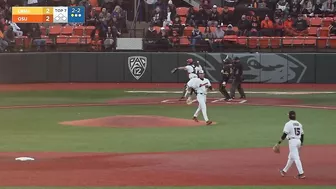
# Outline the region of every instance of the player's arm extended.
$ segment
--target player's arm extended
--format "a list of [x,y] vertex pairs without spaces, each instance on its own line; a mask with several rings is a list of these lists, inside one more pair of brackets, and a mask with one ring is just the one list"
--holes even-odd
[[178,70],[186,70],[186,67],[184,66],[182,67],[177,67]]
[[283,141],[283,139],[284,141],[287,135],[288,134],[284,132],[281,137],[279,141],[278,140],[278,144],[281,144]]

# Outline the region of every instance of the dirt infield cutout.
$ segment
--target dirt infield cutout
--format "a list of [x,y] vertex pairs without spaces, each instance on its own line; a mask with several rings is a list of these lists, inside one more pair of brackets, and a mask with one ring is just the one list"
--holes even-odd
[[192,127],[205,125],[205,122],[203,121],[196,122],[192,120],[177,118],[173,118],[161,116],[139,115],[120,115],[116,116],[111,116],[107,117],[90,119],[70,121],[61,122],[60,124],[67,125],[77,126],[100,127],[112,127],[117,128],[115,127],[128,128],[136,128],[159,127]]
[[[288,154],[288,147],[283,147],[281,154],[274,154],[270,148],[235,149],[191,151],[146,153],[68,153],[46,152],[20,152],[0,153],[0,186],[114,186],[207,186],[224,185],[228,186],[237,185],[336,185],[336,177],[334,173],[334,169],[336,165],[334,158],[336,155],[336,145],[329,146],[304,146],[301,155],[307,178],[304,180],[298,180],[293,178],[296,173],[295,165],[291,168],[286,177],[281,177],[278,171],[286,163]],[[15,161],[14,158],[20,156],[30,156],[35,157],[36,161],[24,162]]]

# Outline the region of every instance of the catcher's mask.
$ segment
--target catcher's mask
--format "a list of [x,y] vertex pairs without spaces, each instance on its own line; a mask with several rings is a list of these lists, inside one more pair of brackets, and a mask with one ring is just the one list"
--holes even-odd
[[296,120],[296,112],[294,111],[290,111],[288,114],[290,120]]
[[193,63],[193,59],[192,58],[188,58],[190,59],[187,59],[187,64],[192,64]]

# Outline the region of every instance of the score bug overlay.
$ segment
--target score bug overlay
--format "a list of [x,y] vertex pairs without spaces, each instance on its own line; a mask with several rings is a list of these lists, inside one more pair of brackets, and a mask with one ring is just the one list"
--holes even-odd
[[71,23],[84,23],[85,21],[85,8],[83,7],[79,6],[77,7],[12,7],[12,21],[16,23],[58,23],[62,24]]

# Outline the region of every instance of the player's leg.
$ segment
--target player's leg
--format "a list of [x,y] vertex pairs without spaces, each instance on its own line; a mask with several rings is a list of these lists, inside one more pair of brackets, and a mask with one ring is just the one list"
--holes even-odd
[[233,98],[235,97],[235,92],[237,88],[237,81],[233,80],[230,90],[230,97]]
[[199,101],[203,117],[206,122],[207,125],[210,125],[212,123],[209,119],[207,113],[206,100],[206,96],[204,95],[199,95],[197,96]]
[[299,149],[301,145],[301,142],[299,141],[297,142],[292,142],[294,143],[291,148],[292,148],[291,155],[292,155],[292,159],[293,159],[296,165],[299,175],[299,176],[304,174],[304,172],[301,160],[299,154]]
[[237,89],[239,93],[241,98],[246,98],[246,96],[244,90],[241,86],[241,82],[240,81],[237,87]]
[[228,93],[226,89],[226,86],[224,84],[220,83],[219,86],[219,90],[224,97],[226,99],[230,99],[230,95]]
[[[201,110],[201,105],[200,105],[200,102],[197,109],[196,112],[194,113],[193,119],[194,121],[198,122],[198,119],[197,118]],[[199,95],[197,95],[197,98]],[[198,100],[198,99],[197,99]],[[199,102],[199,101],[198,101]]]
[[284,175],[285,174],[286,174],[294,162],[294,159],[292,159],[291,150],[290,151],[288,157],[287,163],[285,167],[283,168],[281,173],[283,177]]
[[186,98],[188,91],[188,87],[186,83],[184,86],[184,88],[182,94],[181,100],[185,98]]

